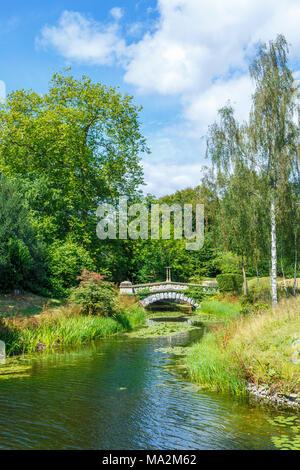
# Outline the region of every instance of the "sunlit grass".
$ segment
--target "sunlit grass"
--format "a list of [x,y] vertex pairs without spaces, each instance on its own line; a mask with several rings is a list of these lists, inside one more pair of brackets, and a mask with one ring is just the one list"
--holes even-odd
[[192,380],[212,389],[219,391],[229,391],[237,394],[241,394],[245,392],[245,380],[240,372],[239,367],[237,362],[226,349],[221,348],[216,336],[212,333],[207,333],[200,342],[189,348],[186,360],[189,374]]
[[212,300],[208,301],[201,302],[201,308],[196,313],[202,313],[200,312],[211,314],[218,317],[225,318],[231,317],[234,318],[238,317],[240,313],[241,307],[239,303],[234,303],[223,300]]
[[[276,309],[270,309],[245,317],[232,318],[226,325],[220,326],[205,336],[200,343],[196,344],[191,347],[187,356],[187,363],[189,374],[193,380],[206,386],[220,390],[226,390],[236,393],[242,393],[247,382],[266,385],[272,392],[293,393],[300,393],[300,363],[296,363],[292,359],[300,350],[300,296],[281,301]],[[208,310],[212,307],[211,303]]]
[[79,309],[67,306],[52,310],[46,310],[40,315],[34,317],[21,319],[19,318],[3,320],[0,332],[0,339],[6,343],[6,350],[8,355],[24,353],[51,348],[55,346],[63,346],[81,344],[100,338],[107,337],[123,332],[131,330],[144,322],[145,316],[144,310],[138,306],[132,306],[121,312],[116,318],[96,316],[88,316],[80,315]]

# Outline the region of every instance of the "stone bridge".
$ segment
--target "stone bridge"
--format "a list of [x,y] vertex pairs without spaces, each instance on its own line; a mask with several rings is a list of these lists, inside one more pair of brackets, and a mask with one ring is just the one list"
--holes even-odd
[[163,282],[140,284],[133,284],[129,281],[125,281],[120,284],[120,293],[128,295],[136,295],[147,292],[147,295],[140,301],[143,306],[146,307],[151,304],[163,300],[170,300],[179,303],[189,303],[194,309],[200,305],[187,295],[185,295],[185,291],[190,287],[192,287],[200,290],[204,293],[214,293],[219,289],[216,281],[205,281],[201,284],[196,284],[176,282],[171,282],[171,274],[167,270],[167,280]]

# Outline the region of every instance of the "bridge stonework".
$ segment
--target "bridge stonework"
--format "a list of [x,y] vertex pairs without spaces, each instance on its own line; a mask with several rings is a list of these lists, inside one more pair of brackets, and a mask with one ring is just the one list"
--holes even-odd
[[168,280],[164,282],[156,283],[138,284],[134,285],[129,281],[125,281],[120,284],[120,293],[128,295],[137,295],[142,292],[149,291],[149,295],[143,298],[140,302],[145,307],[155,302],[162,300],[171,300],[178,303],[185,302],[189,303],[192,307],[197,308],[199,304],[189,297],[184,294],[184,291],[190,287],[196,288],[205,293],[215,293],[218,289],[218,284],[214,281],[205,281],[201,284],[195,284],[175,282]]
[[192,307],[199,307],[199,304],[193,300],[189,297],[185,296],[183,293],[173,292],[160,292],[162,293],[158,293],[150,295],[142,300],[141,299],[141,304],[145,307],[155,302],[162,300],[171,300],[179,302],[185,302],[189,303]]

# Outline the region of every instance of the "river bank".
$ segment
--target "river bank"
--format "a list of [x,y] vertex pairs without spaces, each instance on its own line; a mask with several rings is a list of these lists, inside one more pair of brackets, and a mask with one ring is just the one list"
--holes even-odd
[[213,319],[209,331],[200,342],[191,346],[186,353],[186,367],[191,380],[213,390],[224,391],[237,395],[251,394],[260,400],[279,406],[287,406],[299,409],[300,397],[300,363],[299,359],[300,341],[300,297],[282,300],[276,309],[265,310],[246,316],[235,316],[225,323],[213,324]]
[[29,317],[21,316],[2,317],[0,323],[0,339],[5,342],[6,348],[6,353],[8,356],[28,353],[64,346],[84,344],[94,340],[128,332],[140,326],[145,320],[145,313],[143,308],[136,304],[130,305],[120,309],[119,314],[112,317],[99,316],[95,315],[83,315],[78,307],[68,304],[55,308],[47,308],[40,313]]

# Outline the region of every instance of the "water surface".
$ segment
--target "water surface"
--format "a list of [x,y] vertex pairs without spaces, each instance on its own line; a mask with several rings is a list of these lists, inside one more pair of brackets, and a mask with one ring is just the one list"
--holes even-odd
[[72,351],[59,351],[37,355],[32,358],[32,370],[22,377],[13,377],[0,381],[0,449],[269,449],[273,448],[270,438],[271,426],[266,419],[275,413],[255,405],[249,405],[246,400],[237,400],[230,396],[201,390],[187,381],[175,366],[176,357],[160,349],[173,344],[185,344],[188,340],[184,334],[179,337],[146,339],[118,338],[106,340]]

